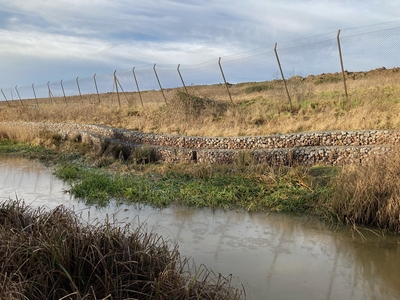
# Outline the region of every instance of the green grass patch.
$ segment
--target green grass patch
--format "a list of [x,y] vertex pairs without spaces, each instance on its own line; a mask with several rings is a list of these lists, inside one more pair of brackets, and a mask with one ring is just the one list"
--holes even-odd
[[23,157],[31,159],[39,159],[43,161],[47,161],[55,159],[61,155],[53,150],[46,149],[45,147],[32,145],[27,143],[23,143],[15,141],[8,139],[0,139],[0,153],[11,156],[16,156]]
[[311,177],[306,179],[290,171],[282,176],[276,178],[272,184],[262,176],[254,174],[235,173],[231,174],[215,173],[199,176],[194,176],[180,172],[169,172],[163,175],[157,173],[135,174],[111,174],[105,170],[93,169],[80,170],[73,166],[63,166],[61,171],[57,171],[58,176],[70,182],[71,186],[69,192],[74,196],[85,200],[88,204],[103,206],[107,205],[110,199],[114,198],[126,203],[145,203],[157,207],[164,207],[173,203],[195,207],[206,207],[226,209],[244,209],[250,211],[268,211],[272,210],[281,211],[310,212],[315,209],[315,205],[321,194],[325,192],[325,187],[321,186],[312,187]]
[[36,159],[47,165],[51,163],[56,164],[71,161],[82,160],[82,153],[76,152],[62,152],[44,147],[22,142],[15,141],[8,139],[0,139],[0,153],[8,156],[21,157],[31,159]]
[[254,93],[258,92],[267,91],[273,89],[273,85],[269,83],[256,83],[256,84],[246,87],[244,91],[246,93]]
[[24,143],[22,143],[8,139],[0,139],[0,152],[6,154],[19,154],[17,155],[29,154],[45,152],[47,152],[46,148],[34,146]]

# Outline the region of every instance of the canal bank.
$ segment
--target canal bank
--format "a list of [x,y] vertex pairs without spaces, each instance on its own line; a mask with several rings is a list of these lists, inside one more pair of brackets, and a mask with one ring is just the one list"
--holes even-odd
[[73,198],[63,192],[69,187],[52,175],[53,171],[34,161],[16,158],[2,157],[0,165],[0,181],[3,187],[1,192],[4,198],[12,197],[16,194],[32,205],[45,205],[49,210],[61,204],[71,207],[86,221],[113,219],[134,224],[146,222],[146,228],[178,244],[181,255],[193,258],[197,265],[202,264],[223,275],[233,274],[234,282],[243,284],[246,289],[247,299],[397,299],[400,295],[397,280],[399,276],[399,241],[397,237],[377,235],[366,229],[359,228],[359,232],[341,226],[333,227],[316,219],[294,214],[272,213],[250,213],[242,211],[191,208],[173,205],[167,208],[159,209],[144,205],[134,205],[118,204],[114,199],[106,206],[100,209]]

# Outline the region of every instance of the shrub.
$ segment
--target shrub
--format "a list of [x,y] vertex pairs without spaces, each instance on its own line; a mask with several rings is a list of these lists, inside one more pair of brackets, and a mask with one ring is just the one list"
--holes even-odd
[[175,96],[169,103],[167,109],[168,113],[173,113],[173,115],[182,114],[188,117],[192,118],[196,118],[200,116],[205,113],[212,115],[215,117],[222,116],[227,110],[230,104],[224,102],[213,100],[209,98],[192,95],[182,90],[178,90]]

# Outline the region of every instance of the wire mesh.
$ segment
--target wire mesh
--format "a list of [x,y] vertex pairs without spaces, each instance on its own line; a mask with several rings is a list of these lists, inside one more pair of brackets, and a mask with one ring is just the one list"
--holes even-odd
[[350,30],[343,31],[340,38],[341,42],[344,62],[346,69],[354,71],[366,71],[382,67],[389,68],[399,67],[399,63],[398,56],[400,48],[400,23],[397,27],[381,29],[379,28],[369,28],[370,31],[361,33],[355,33]]
[[[64,96],[76,96],[76,100],[94,102],[116,101],[115,93],[119,90],[121,102],[133,105],[144,103],[169,101],[173,95],[170,89],[186,86],[191,93],[207,97],[207,91],[201,87],[207,85],[214,85],[213,95],[222,98],[228,98],[222,75],[224,73],[228,85],[244,82],[259,82],[281,78],[273,45],[266,47],[220,58],[221,71],[218,58],[196,65],[179,65],[179,73],[176,65],[157,65],[153,68],[149,67],[142,69],[129,68],[111,73],[95,75],[84,78],[68,79],[62,82],[58,81],[19,87],[3,88],[0,101],[8,101],[13,102],[20,99],[46,98],[57,103],[64,102]],[[369,26],[347,29],[337,32],[332,32],[307,38],[277,43],[276,50],[286,78],[299,75],[303,77],[325,73],[333,73],[341,71],[338,47],[338,33],[342,54],[344,68],[349,71],[365,71],[383,67],[388,68],[399,67],[400,33],[400,21],[392,22]]]
[[338,46],[336,34],[332,34],[315,37],[308,39],[299,40],[297,45],[292,43],[285,43],[277,44],[277,49],[284,73],[287,78],[294,76],[300,76],[305,77],[309,75],[314,75],[324,73],[332,73],[340,71],[340,66],[338,50]]
[[16,87],[16,91],[17,90],[19,95],[21,98],[22,99],[34,99],[34,96],[33,91],[31,86],[22,86],[20,87]]
[[65,95],[68,96],[75,96],[79,95],[77,84],[75,79],[71,79],[71,80],[62,81],[62,86],[64,90]]

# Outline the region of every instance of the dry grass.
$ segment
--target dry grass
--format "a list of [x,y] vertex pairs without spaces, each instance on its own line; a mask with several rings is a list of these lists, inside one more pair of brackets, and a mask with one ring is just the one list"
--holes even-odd
[[41,135],[37,130],[29,130],[23,129],[19,127],[14,127],[10,125],[4,125],[0,126],[0,139],[4,139],[17,140],[23,142],[30,142],[34,141],[37,137]]
[[374,160],[367,164],[359,166],[345,166],[335,182],[335,192],[333,198],[328,200],[328,204],[341,221],[351,225],[363,224],[364,225],[372,225],[396,233],[400,233],[400,152],[396,152],[392,155],[376,157]]
[[39,107],[34,108],[35,100],[26,100],[23,107],[19,101],[14,101],[10,107],[3,101],[0,106],[0,120],[68,122],[79,123],[93,123],[148,132],[208,136],[260,135],[309,131],[373,129],[396,129],[400,127],[400,102],[399,69],[384,70],[380,69],[368,72],[347,73],[347,81],[349,100],[346,100],[340,74],[325,74],[303,78],[296,75],[287,81],[292,101],[292,108],[290,108],[282,80],[256,83],[243,83],[230,86],[234,105],[231,104],[224,85],[188,86],[189,96],[185,96],[182,89],[170,89],[165,91],[167,105],[160,91],[148,91],[142,93],[144,106],[142,107],[137,93],[120,94],[119,102],[116,94],[102,94],[99,102],[96,95],[87,95],[83,97],[69,97],[67,106],[63,98],[39,99]]
[[20,201],[9,200],[0,204],[0,299],[210,299],[241,299],[241,291],[231,287],[231,279],[214,274],[203,266],[197,268],[188,260],[180,257],[178,249],[156,235],[146,232],[143,228],[110,223],[84,224],[76,214],[62,206],[47,212],[43,208],[33,209],[26,206]]

